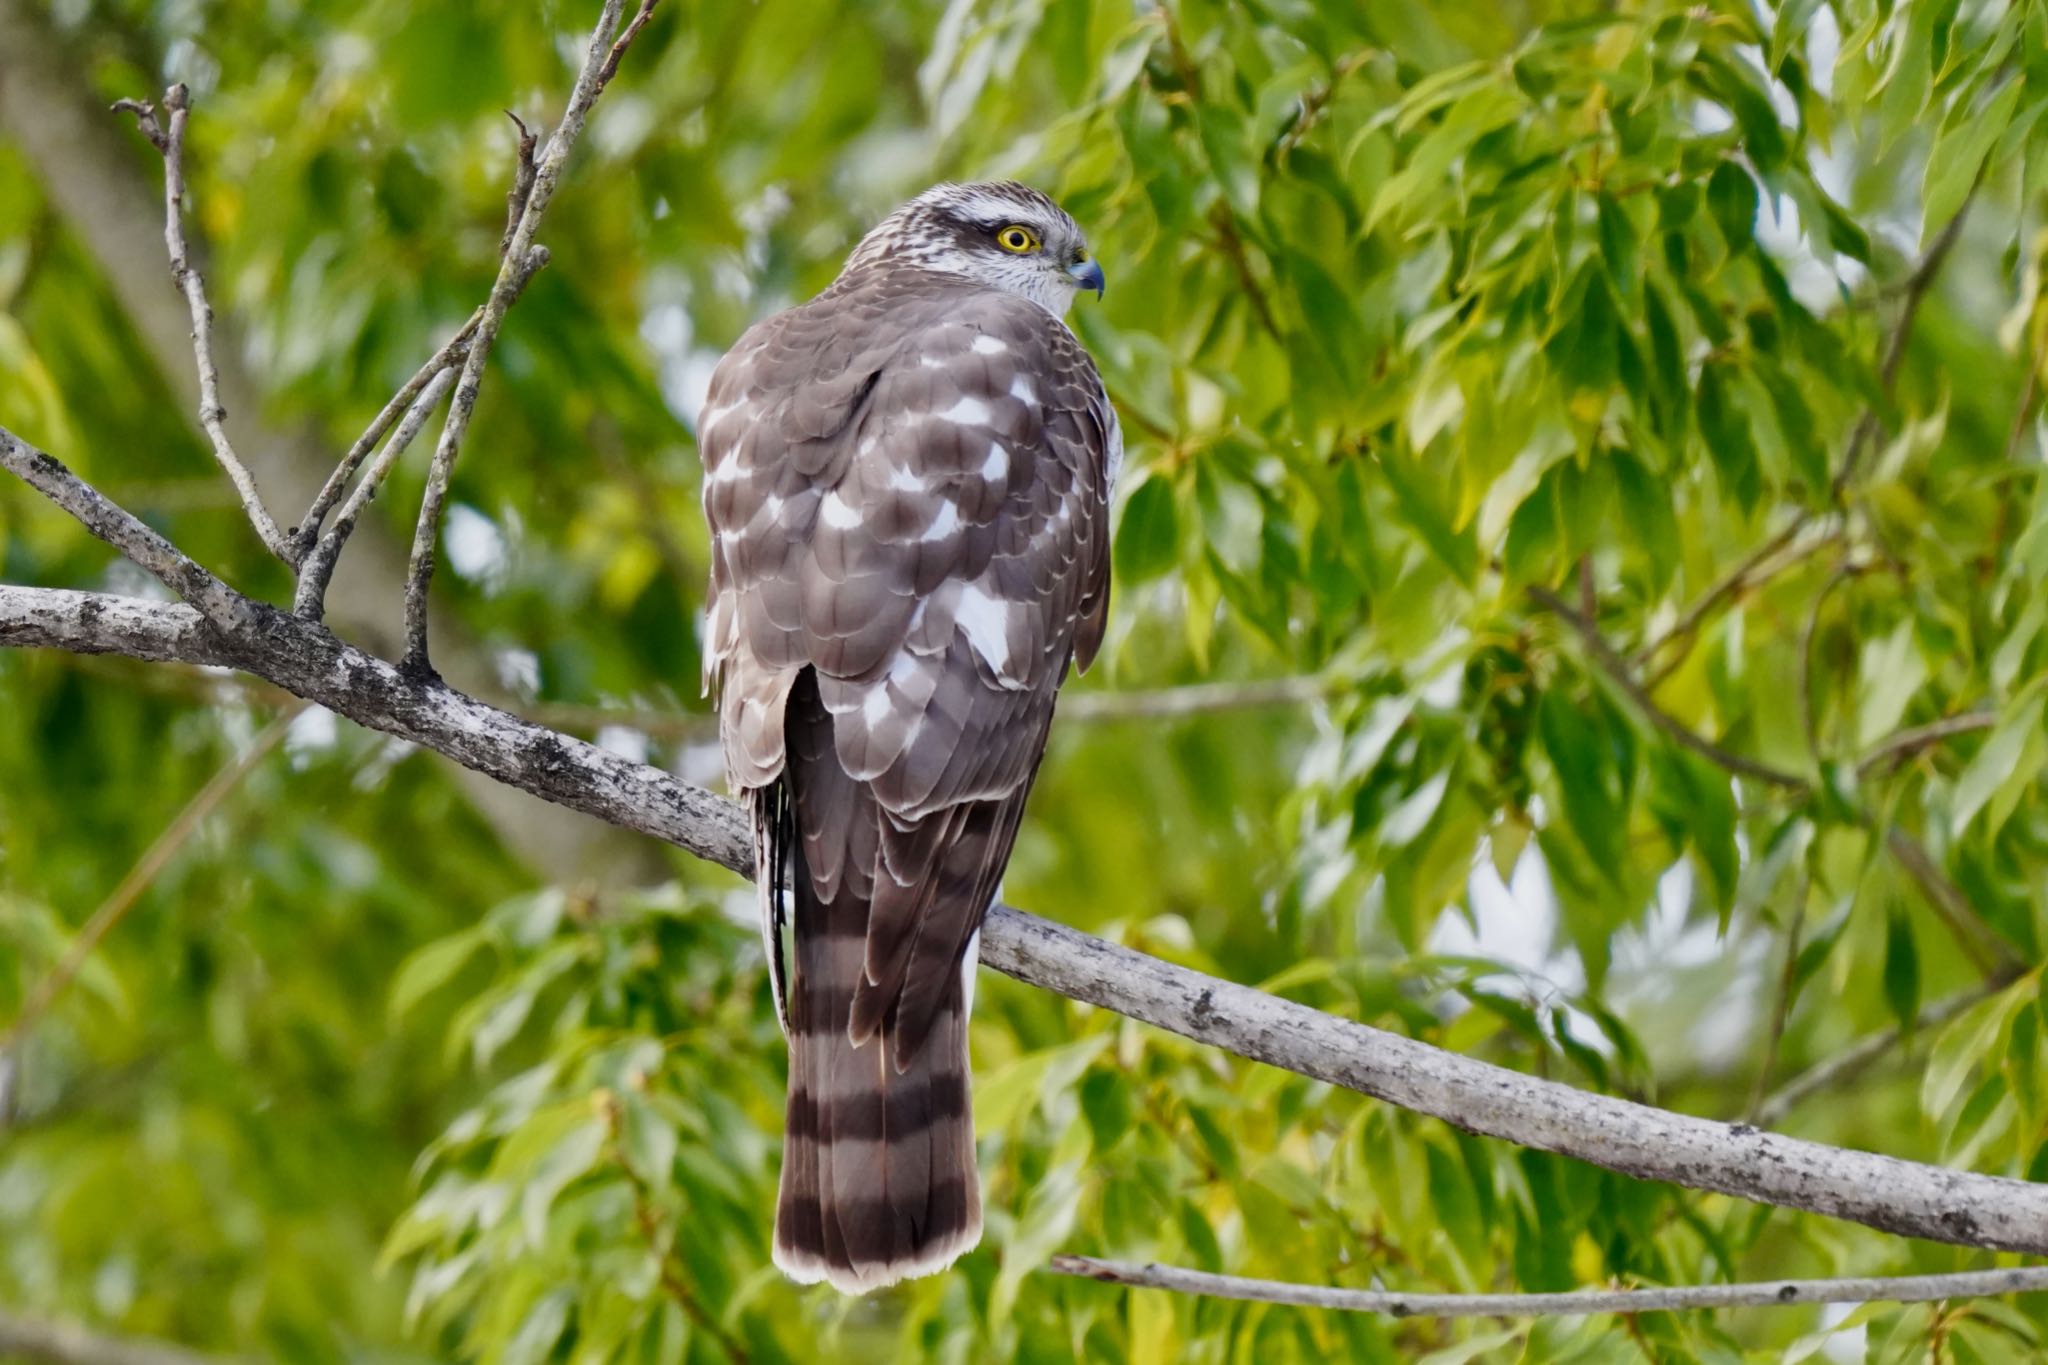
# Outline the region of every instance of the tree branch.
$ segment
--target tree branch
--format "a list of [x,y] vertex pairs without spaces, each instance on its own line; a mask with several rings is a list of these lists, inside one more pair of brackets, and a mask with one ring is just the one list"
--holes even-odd
[[[133,154],[132,136],[107,117],[83,62],[47,17],[47,6],[24,0],[0,0],[0,131],[25,158],[51,203],[89,254],[111,301],[132,324],[150,359],[183,410],[196,411],[200,395],[193,371],[189,312],[182,297],[163,286],[162,185]],[[564,821],[551,808],[469,769],[456,769],[455,784],[512,855],[549,880],[618,883],[660,874],[662,860],[650,844],[593,822]],[[238,417],[237,430],[252,473],[279,507],[306,507],[336,466],[325,431],[311,421],[273,426],[262,423],[263,384],[243,366],[232,312],[224,309],[214,328],[221,400]],[[395,654],[402,644],[393,607],[404,595],[406,556],[382,523],[372,517],[359,527],[327,598],[326,617],[336,629],[376,652]],[[496,676],[493,655],[455,620],[436,614],[437,663],[460,683],[487,687]]]
[[[1861,1074],[1902,1041],[1902,1031],[1895,1025],[1840,1050],[1797,1075],[1769,1095],[1755,1111],[1753,1122],[1763,1127],[1774,1127],[1805,1099]],[[2019,975],[2008,968],[1982,984],[1930,1004],[1916,1017],[1914,1033],[1924,1035],[2000,990],[2010,986]]]
[[58,460],[0,427],[0,468],[16,475],[81,523],[88,532],[105,542],[199,610],[213,624],[231,630],[246,622],[248,602],[144,523],[77,478]]
[[561,119],[539,158],[516,226],[504,247],[498,275],[469,344],[452,402],[434,453],[412,547],[405,603],[406,645],[402,663],[407,672],[429,674],[427,595],[435,564],[435,544],[452,471],[476,404],[482,373],[507,313],[529,274],[526,265],[542,215],[552,198],[569,155],[596,100],[614,73],[626,48],[644,24],[655,0],[644,0],[631,26],[622,34],[618,33],[624,0],[606,0],[589,42],[584,62]]
[[1659,1287],[1516,1294],[1446,1294],[1356,1290],[1215,1274],[1176,1267],[1064,1255],[1053,1257],[1049,1270],[1119,1285],[1163,1289],[1203,1296],[1382,1314],[1398,1318],[1527,1317],[1869,1302],[1917,1303],[2048,1290],[2048,1267],[2024,1267],[1900,1277],[1787,1280],[1681,1287]]
[[[322,536],[302,562],[293,605],[294,613],[314,622],[323,618],[325,592],[339,557],[365,508],[438,406],[455,380],[456,370],[451,366],[438,370],[424,387],[408,396],[405,389],[399,394],[411,404],[398,428],[342,508],[332,529]],[[325,510],[316,505],[317,515],[324,520]],[[317,529],[318,521],[309,518],[307,525]]]
[[187,300],[192,322],[192,342],[200,391],[198,417],[220,467],[229,478],[256,533],[265,548],[289,565],[293,560],[291,548],[268,511],[250,473],[234,450],[224,425],[227,414],[221,403],[219,373],[213,357],[213,311],[207,300],[201,274],[191,263],[183,229],[184,170],[183,157],[189,98],[187,87],[180,82],[167,89],[162,102],[169,117],[168,128],[161,128],[149,103],[126,98],[113,104],[114,111],[134,113],[143,133],[162,155],[165,165],[165,239],[172,277]]
[[1733,752],[1702,736],[1662,709],[1634,676],[1627,662],[1614,651],[1594,622],[1564,601],[1558,594],[1540,586],[1530,586],[1528,595],[1572,628],[1582,638],[1595,663],[1630,700],[1642,714],[1676,742],[1732,773],[1786,789],[1806,790],[1808,783],[1800,776]]
[[232,1358],[198,1353],[170,1343],[145,1338],[114,1336],[75,1325],[23,1317],[0,1310],[0,1358],[37,1362],[41,1365],[224,1365]]
[[[1572,1157],[1627,1174],[1843,1218],[1899,1234],[1995,1249],[2048,1254],[2048,1187],[1786,1138],[1753,1128],[1672,1113],[1516,1073],[1162,961],[1001,905],[983,928],[982,962],[1008,975],[1223,1049],[1446,1120],[1468,1131]],[[252,602],[256,626],[231,635],[214,628],[189,607],[81,592],[0,586],[0,646],[47,647],[237,667],[377,731],[405,738],[538,796],[661,839],[746,876],[754,866],[749,827],[737,806],[655,769],[530,723],[361,652],[313,624]]]

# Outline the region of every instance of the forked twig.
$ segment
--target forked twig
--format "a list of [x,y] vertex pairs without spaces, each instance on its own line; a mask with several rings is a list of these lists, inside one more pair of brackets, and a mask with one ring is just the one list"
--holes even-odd
[[428,648],[427,595],[435,564],[435,543],[454,465],[475,409],[483,369],[510,307],[530,274],[529,263],[534,235],[589,112],[655,2],[643,0],[632,25],[622,35],[619,30],[624,0],[607,0],[587,48],[585,61],[561,118],[535,166],[532,183],[510,239],[503,251],[498,275],[468,348],[433,458],[412,545],[405,605],[406,645],[401,668],[414,676],[433,676]]
[[165,163],[165,236],[172,276],[187,300],[193,324],[192,336],[200,393],[199,418],[220,467],[227,474],[261,543],[287,565],[294,561],[290,544],[267,510],[252,477],[233,448],[224,425],[227,414],[219,397],[219,378],[212,347],[213,312],[207,300],[201,273],[191,264],[182,221],[184,190],[183,150],[189,103],[188,88],[180,82],[167,89],[162,105],[169,116],[168,128],[161,126],[148,102],[126,99],[115,102],[113,110],[134,114],[142,133],[162,155]]

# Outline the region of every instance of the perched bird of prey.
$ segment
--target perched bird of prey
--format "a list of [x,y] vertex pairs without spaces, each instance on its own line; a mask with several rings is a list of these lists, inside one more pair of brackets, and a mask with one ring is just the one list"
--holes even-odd
[[1039,191],[1004,182],[937,186],[896,210],[860,242],[828,290],[749,329],[715,370],[698,428],[712,545],[705,675],[717,692],[727,776],[752,814],[764,937],[790,1058],[785,1142],[773,1259],[791,1277],[856,1293],[943,1268],[978,1241],[982,1222],[969,1099],[967,1025],[979,929],[1001,882],[1069,663],[1085,670],[1101,641],[1109,592],[1109,498],[1122,456],[1121,430],[1094,365],[1062,318],[1077,292],[1104,288],[1076,222]]

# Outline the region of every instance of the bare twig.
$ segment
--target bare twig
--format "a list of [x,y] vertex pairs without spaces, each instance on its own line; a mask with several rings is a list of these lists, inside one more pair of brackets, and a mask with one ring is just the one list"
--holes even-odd
[[427,595],[435,563],[435,542],[453,468],[476,404],[482,372],[507,313],[522,284],[534,235],[590,110],[653,1],[645,0],[632,28],[618,35],[624,0],[607,0],[588,44],[585,61],[562,116],[539,159],[523,211],[502,256],[499,273],[474,334],[432,462],[413,542],[405,603],[406,645],[402,665],[407,672],[431,677],[427,635]]
[[[1752,1121],[1762,1127],[1775,1127],[1807,1098],[1855,1078],[1899,1045],[1904,1035],[1896,1024],[1840,1050],[1779,1086],[1757,1107]],[[1914,1034],[1923,1036],[2010,984],[2020,975],[2010,968],[1979,985],[1929,1004],[1915,1019]]]
[[333,525],[302,562],[293,608],[295,613],[315,622],[323,618],[326,590],[337,562],[364,509],[439,405],[454,381],[457,371],[451,366],[440,369],[410,400],[411,405],[398,428],[342,508]]
[[139,1337],[116,1336],[74,1324],[46,1321],[0,1311],[0,1358],[49,1365],[227,1365],[231,1357],[202,1354],[171,1343]]
[[174,83],[164,95],[164,107],[169,115],[168,128],[160,128],[148,103],[125,99],[112,106],[116,111],[134,113],[146,138],[162,153],[165,164],[165,238],[173,278],[187,299],[192,321],[192,339],[200,391],[199,418],[217,461],[234,486],[252,526],[264,547],[286,563],[292,562],[290,546],[266,508],[253,479],[234,450],[224,426],[226,412],[220,401],[219,378],[212,347],[213,315],[200,273],[191,263],[183,230],[182,203],[184,195],[183,150],[190,97],[186,85]]
[[1595,663],[1645,717],[1678,743],[1732,773],[1784,788],[1804,791],[1808,785],[1802,777],[1736,753],[1696,733],[1660,707],[1635,677],[1627,664],[1607,642],[1595,624],[1553,592],[1539,585],[1528,588],[1531,597],[1567,624],[1583,639]]
[[658,0],[640,0],[635,16],[613,44],[598,74],[592,98],[601,93],[615,75],[627,50],[650,19]]
[[2025,1267],[1914,1276],[1771,1281],[1683,1287],[1656,1287],[1519,1294],[1440,1294],[1358,1290],[1222,1275],[1176,1267],[1066,1255],[1054,1257],[1048,1268],[1054,1272],[1121,1285],[1240,1300],[1382,1314],[1398,1318],[1526,1317],[1877,1302],[1915,1303],[2048,1291],[2048,1267]]
[[469,342],[482,318],[483,309],[476,309],[461,329],[398,390],[347,451],[314,500],[298,526],[292,531],[294,560],[303,569],[303,561],[320,536],[327,515],[341,499],[349,481],[371,450],[401,416],[407,413],[426,386],[451,366],[459,366],[467,354]]
[[250,745],[221,768],[185,805],[80,929],[62,958],[32,989],[15,1019],[0,1037],[0,1055],[15,1054],[32,1029],[166,865],[216,807],[278,743],[305,705],[296,702],[260,733]]
[[501,259],[509,252],[514,235],[522,218],[531,193],[535,172],[534,154],[538,139],[516,113],[506,109],[506,116],[517,128],[514,182],[507,194],[507,219],[499,247]]
[[16,475],[77,520],[96,537],[103,540],[199,610],[211,623],[229,630],[247,621],[248,602],[163,537],[71,473],[61,462],[0,427],[0,467]]

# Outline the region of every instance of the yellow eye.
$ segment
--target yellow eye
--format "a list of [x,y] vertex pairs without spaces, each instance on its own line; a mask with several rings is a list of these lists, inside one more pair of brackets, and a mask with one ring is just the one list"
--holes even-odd
[[1022,225],[1010,225],[1000,230],[996,236],[997,243],[1005,250],[1017,254],[1025,254],[1038,250],[1040,246],[1039,238],[1028,228]]

